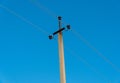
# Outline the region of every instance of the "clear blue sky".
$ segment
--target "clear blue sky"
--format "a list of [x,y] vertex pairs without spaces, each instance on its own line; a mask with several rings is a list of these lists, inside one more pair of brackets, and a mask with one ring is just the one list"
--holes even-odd
[[[120,72],[114,68],[116,67],[120,69],[120,0],[33,0],[33,3],[29,0],[0,0],[0,5],[4,6],[24,17],[33,23],[46,31],[50,34],[58,29],[57,18],[54,17],[54,15],[61,15],[63,18],[63,22],[71,24],[72,28],[82,35],[86,40],[100,52],[116,66],[114,67],[108,63],[95,52],[95,50],[91,49],[85,42],[81,40],[70,31],[64,31],[64,47],[74,50],[75,54],[73,55],[67,50],[65,48],[65,55],[66,71],[67,83],[120,83]],[[27,23],[22,19],[14,15],[14,14],[2,7],[0,7],[0,83],[59,83],[59,59],[58,54],[57,35],[53,40],[49,40],[47,35],[43,33],[34,27]],[[89,65],[85,63],[80,59],[82,57]]]

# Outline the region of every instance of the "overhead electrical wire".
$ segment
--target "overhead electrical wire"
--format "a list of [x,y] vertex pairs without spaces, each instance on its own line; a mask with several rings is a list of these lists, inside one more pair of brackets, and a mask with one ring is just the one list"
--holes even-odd
[[[67,48],[66,48],[69,52],[69,53],[75,57],[77,57],[77,59],[78,59],[84,63],[86,65],[93,71],[97,74],[101,76],[99,77],[101,77],[105,80],[109,82],[107,83],[110,83],[110,81],[108,81],[108,79],[100,73],[93,67],[85,60],[82,58],[75,52],[74,51]],[[33,3],[36,4],[39,8],[47,12],[49,12],[50,15],[52,15],[52,17],[57,17],[57,15],[56,14],[52,12],[47,8],[41,4],[37,2]],[[65,22],[64,24],[66,24]],[[46,8],[43,8],[44,7]],[[45,9],[46,10],[44,10],[44,9]]]
[[[56,19],[59,15],[52,11],[47,7],[40,3],[36,0],[27,0],[31,2],[29,3],[31,3],[37,7],[42,10],[46,13],[50,15],[52,17]],[[68,23],[62,22],[63,25],[64,23],[64,25]]]
[[96,52],[98,56],[99,56],[113,67],[116,71],[120,72],[120,69],[107,58],[99,51],[91,44],[81,35],[79,34],[81,33],[79,33],[73,29],[71,30],[73,34],[81,40],[89,47],[95,52]]
[[[106,57],[92,45],[81,35],[79,35],[81,34],[72,28],[71,32],[79,39],[81,40],[92,49],[92,50],[96,52],[98,56],[99,56],[108,63],[118,72],[120,72],[120,69],[114,64]],[[44,6],[39,2],[35,0],[36,1],[32,0],[28,0],[34,2],[33,4],[35,5],[42,10],[50,15],[50,16],[55,17],[58,15],[52,11],[50,11],[50,9]],[[62,24],[67,24],[65,22]]]
[[[120,70],[108,59],[103,55],[94,47],[80,35],[77,31],[72,29],[72,33],[78,37],[78,38],[84,42],[92,49],[96,52],[97,52],[98,55],[102,57],[105,61],[112,65],[112,67],[113,67],[118,71],[120,72]],[[36,28],[42,32],[43,33],[47,35],[50,34],[48,32],[44,30],[40,27],[34,24],[30,21],[25,18],[17,13],[11,10],[5,6],[0,4],[0,7],[6,10],[12,14],[16,16],[27,23],[31,25],[35,28]],[[35,5],[38,6],[38,7],[46,12],[51,16],[56,18],[57,17],[57,13],[56,15],[55,13],[50,11],[49,9],[38,2],[34,2]],[[96,71],[96,69],[90,66],[88,62],[81,58],[79,58],[80,60],[81,61],[91,68],[92,70],[99,74],[100,74],[100,73]],[[75,55],[78,55],[74,52],[70,50],[69,50],[71,54],[77,56],[75,57],[80,57]],[[102,77],[105,79],[106,79],[103,75]],[[29,0],[32,1],[34,0]]]
[[50,15],[55,18],[57,17],[57,14],[56,14],[43,5],[40,3],[39,3],[35,0],[29,0],[32,4],[36,5],[36,6]]
[[110,79],[109,81],[108,78],[106,77],[95,68],[90,64],[88,63],[90,62],[88,62],[84,59],[82,57],[81,58],[79,54],[72,49],[72,51],[70,48],[66,47],[65,48],[71,55],[75,57],[87,66],[93,71],[97,74],[102,78],[108,82],[109,83],[111,83]]
[[19,18],[23,21],[29,24],[40,31],[41,32],[46,35],[50,34],[48,32],[44,30],[40,27],[34,24],[30,21],[28,20],[24,17],[20,15],[14,11],[5,6],[1,4],[0,3],[0,8],[2,8],[12,14]]

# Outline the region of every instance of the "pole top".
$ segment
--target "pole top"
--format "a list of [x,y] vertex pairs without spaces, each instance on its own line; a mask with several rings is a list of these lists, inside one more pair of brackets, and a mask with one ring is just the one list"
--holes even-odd
[[63,18],[60,16],[58,16],[58,20],[61,20]]

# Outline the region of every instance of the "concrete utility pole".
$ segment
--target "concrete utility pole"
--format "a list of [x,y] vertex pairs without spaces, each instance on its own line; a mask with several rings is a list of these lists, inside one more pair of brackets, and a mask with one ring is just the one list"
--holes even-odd
[[[60,70],[60,83],[66,83],[66,77],[65,72],[65,68],[64,55],[64,49],[63,42],[62,31],[66,29],[65,28],[62,28],[62,22],[61,21],[62,17],[59,16],[58,19],[59,26],[59,30],[53,33],[53,35],[51,35],[50,34],[49,39],[52,39],[55,34],[58,34],[58,42],[59,52],[59,56]],[[67,29],[70,29],[70,25],[65,26],[67,27]]]
[[[60,78],[61,82],[59,83],[66,83],[66,77],[65,72],[65,68],[64,55],[64,50],[63,43],[62,32],[60,32],[58,33],[58,37],[59,51],[59,56],[60,70]],[[62,28],[61,23],[61,17],[58,17],[59,23],[59,29],[61,29]]]

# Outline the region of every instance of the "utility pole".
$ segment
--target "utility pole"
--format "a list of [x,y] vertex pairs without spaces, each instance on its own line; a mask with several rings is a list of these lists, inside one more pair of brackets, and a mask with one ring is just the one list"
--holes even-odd
[[[60,32],[58,33],[58,37],[59,51],[59,56],[60,70],[60,76],[61,82],[59,83],[66,83],[66,78],[65,71],[65,67],[64,56],[64,52],[63,41],[62,32]],[[62,28],[61,23],[61,17],[58,17],[59,23],[59,29],[61,29]]]
[[[59,58],[60,72],[60,83],[66,83],[66,78],[65,67],[64,54],[64,49],[63,40],[62,31],[66,29],[65,28],[62,28],[62,21],[61,23],[62,17],[58,16],[58,23],[59,27],[58,31],[54,32],[52,35],[49,35],[49,39],[53,39],[53,36],[56,34],[58,34],[58,42],[59,54]],[[67,27],[67,29],[70,29],[70,25],[65,26]]]

